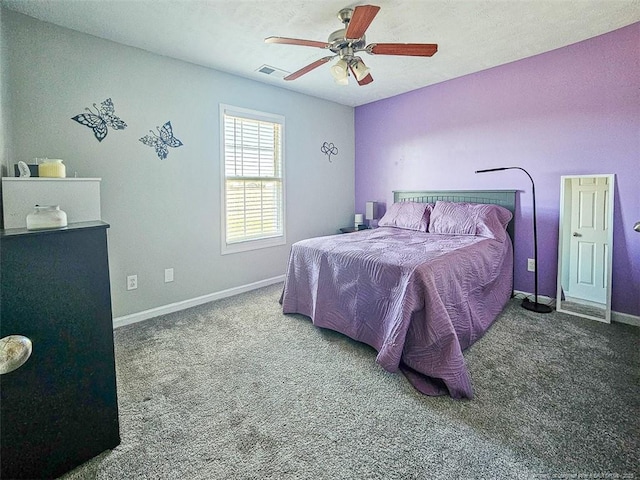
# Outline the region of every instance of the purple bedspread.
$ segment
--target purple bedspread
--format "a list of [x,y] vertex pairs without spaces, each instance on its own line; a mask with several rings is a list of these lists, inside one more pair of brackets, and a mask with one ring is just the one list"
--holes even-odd
[[449,394],[455,398],[473,398],[473,389],[462,351],[481,337],[504,307],[512,292],[512,246],[509,237],[503,242],[479,236],[434,234],[386,227],[354,233],[302,240],[292,246],[284,288],[281,300],[284,313],[298,313],[310,317],[314,325],[339,332],[375,348],[378,352],[376,361],[389,372],[401,371],[420,392],[429,395]]

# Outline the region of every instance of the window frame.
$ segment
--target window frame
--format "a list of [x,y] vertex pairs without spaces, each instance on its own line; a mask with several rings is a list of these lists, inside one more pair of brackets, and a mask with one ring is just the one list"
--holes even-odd
[[[272,247],[286,244],[286,204],[285,171],[285,117],[281,115],[249,109],[221,103],[219,108],[220,128],[220,178],[221,202],[221,254],[223,255]],[[234,116],[247,119],[280,124],[280,151],[281,173],[280,177],[282,197],[281,205],[282,234],[254,239],[248,239],[235,242],[227,243],[227,211],[226,168],[225,146],[226,142],[225,133],[225,115]]]

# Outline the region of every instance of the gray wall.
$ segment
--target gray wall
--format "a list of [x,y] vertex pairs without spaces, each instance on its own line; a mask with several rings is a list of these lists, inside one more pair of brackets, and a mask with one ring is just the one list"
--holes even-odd
[[[12,127],[11,150],[5,157],[5,166],[36,157],[63,158],[69,176],[102,177],[102,217],[112,225],[109,231],[110,268],[114,317],[120,317],[283,275],[291,243],[302,238],[335,233],[339,227],[352,223],[354,206],[354,112],[351,108],[143,51],[38,21],[5,9],[2,13],[2,28],[9,47],[3,51],[2,66],[8,66],[7,104],[2,109]],[[250,252],[220,256],[220,182],[219,103],[284,115],[286,120],[285,152],[287,245]],[[71,117],[111,96],[116,114],[129,125],[125,130],[110,130],[106,138],[98,143],[90,129],[72,121]],[[172,121],[175,135],[185,146],[170,150],[167,160],[159,160],[152,149],[137,140],[166,121]],[[329,162],[319,149],[326,140],[339,146],[339,154]],[[126,275],[138,274],[138,290],[126,291]],[[164,284],[164,268],[175,270],[175,282]]]
[[8,36],[6,32],[7,29],[3,27],[2,17],[4,10],[0,7],[0,176],[5,174],[4,168],[8,160],[9,139],[8,122],[8,109],[7,105],[8,91],[8,70],[7,66],[8,52]]

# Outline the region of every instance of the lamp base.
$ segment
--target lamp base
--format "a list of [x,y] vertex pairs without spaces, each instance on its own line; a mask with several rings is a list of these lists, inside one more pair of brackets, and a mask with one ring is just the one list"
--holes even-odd
[[536,302],[532,302],[526,297],[522,302],[521,306],[526,309],[538,313],[551,313],[552,309],[550,306]]

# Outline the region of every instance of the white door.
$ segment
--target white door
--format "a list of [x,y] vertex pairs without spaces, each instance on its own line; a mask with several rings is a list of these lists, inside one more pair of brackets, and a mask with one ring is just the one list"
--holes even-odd
[[567,296],[604,304],[607,304],[608,254],[608,242],[610,225],[608,224],[610,203],[608,177],[585,177],[572,179],[571,198],[571,236],[569,278],[569,290]]

